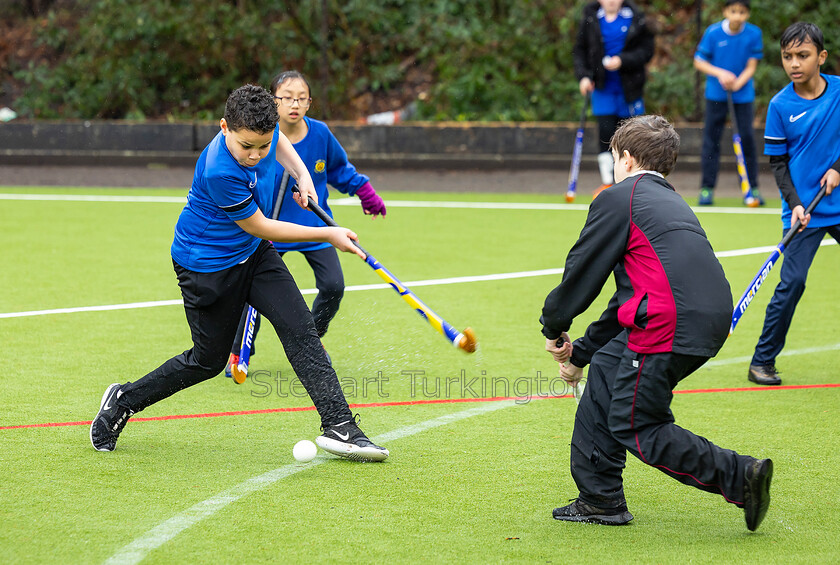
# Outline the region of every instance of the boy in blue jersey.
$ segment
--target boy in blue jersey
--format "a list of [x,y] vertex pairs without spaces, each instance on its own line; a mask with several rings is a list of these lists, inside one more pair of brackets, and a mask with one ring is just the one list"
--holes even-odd
[[[775,365],[776,358],[781,351],[797,304],[804,291],[808,270],[826,232],[840,243],[840,200],[831,193],[840,182],[840,76],[820,74],[820,68],[827,58],[822,31],[814,24],[799,22],[788,27],[780,38],[782,65],[792,82],[773,97],[768,108],[765,129],[765,154],[770,156],[771,167],[783,198],[782,207],[783,232],[799,219],[802,226],[801,232],[786,247],[778,285],[767,308],[763,330],[752,359],[748,374],[749,380],[764,385],[781,385]],[[826,195],[810,216],[804,216],[805,205],[809,204],[819,191],[821,185],[826,185]]]
[[[358,172],[348,158],[346,152],[324,122],[307,117],[306,113],[311,104],[311,88],[304,76],[296,71],[285,71],[274,77],[270,90],[277,103],[280,131],[290,140],[306,166],[313,181],[320,206],[332,217],[328,201],[329,194],[327,183],[340,192],[359,197],[364,214],[386,216],[385,204],[371,185],[368,177]],[[318,337],[326,335],[329,324],[337,313],[344,293],[344,277],[335,247],[323,242],[273,242],[281,256],[288,251],[300,251],[313,269],[318,293],[312,305],[312,313]],[[278,167],[276,198],[272,211],[280,220],[306,226],[320,227],[325,225],[316,215],[295,205],[288,176],[282,167]],[[242,315],[225,373],[230,378],[232,367],[238,363],[247,314],[247,307]],[[251,354],[259,325],[258,316],[251,347]]]
[[633,116],[644,114],[643,90],[646,79],[645,66],[654,54],[654,35],[647,25],[644,13],[630,0],[598,0],[584,6],[573,53],[575,73],[581,95],[591,94],[592,114],[597,117],[599,137],[598,165],[603,184],[595,190],[593,197],[613,183],[613,161],[609,146],[610,140],[616,129],[620,120]]
[[176,356],[135,382],[110,384],[103,395],[99,412],[91,424],[90,437],[95,450],[111,451],[130,416],[183,389],[220,374],[244,304],[250,303],[270,320],[280,338],[292,366],[313,401],[321,418],[323,433],[316,441],[326,451],[356,460],[380,461],[388,457],[388,451],[372,443],[357,425],[317,335],[309,310],[284,263],[268,241],[321,241],[364,257],[355,245],[356,234],[343,228],[307,227],[269,219],[264,215],[274,189],[276,161],[280,162],[298,182],[300,193],[296,200],[301,206],[318,197],[306,168],[287,138],[277,129],[278,113],[272,96],[262,87],[246,85],[233,92],[227,101],[220,131],[199,156],[186,206],[177,221],[171,252],[193,341],[193,348]]
[[719,168],[721,136],[728,112],[727,93],[732,95],[735,115],[731,119],[737,122],[752,195],[760,205],[764,203],[758,191],[758,177],[757,162],[753,132],[753,102],[755,98],[753,78],[758,62],[763,56],[763,43],[761,30],[756,26],[747,22],[750,14],[750,0],[726,0],[723,12],[725,19],[710,26],[705,32],[698,46],[694,59],[694,67],[707,75],[705,95],[706,109],[702,150],[702,177],[698,205],[712,205]]

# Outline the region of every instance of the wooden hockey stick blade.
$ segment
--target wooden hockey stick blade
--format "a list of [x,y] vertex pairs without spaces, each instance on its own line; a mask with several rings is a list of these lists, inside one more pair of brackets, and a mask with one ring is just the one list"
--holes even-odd
[[472,353],[476,351],[477,345],[477,340],[474,331],[469,327],[462,332],[462,337],[459,342],[458,347],[464,351],[468,353]]

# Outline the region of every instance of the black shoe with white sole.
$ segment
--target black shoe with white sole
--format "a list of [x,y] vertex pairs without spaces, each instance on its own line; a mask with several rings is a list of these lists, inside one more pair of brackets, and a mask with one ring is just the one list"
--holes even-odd
[[358,426],[355,420],[348,420],[339,424],[330,426],[323,430],[322,435],[316,438],[315,442],[320,448],[329,453],[355,461],[368,462],[376,462],[385,460],[389,455],[389,451],[371,442]]
[[633,520],[633,516],[628,510],[626,504],[615,508],[601,508],[593,506],[581,501],[580,499],[576,499],[570,505],[553,509],[553,517],[558,520],[600,524],[605,525],[623,525],[628,523]]
[[122,385],[116,382],[107,388],[102,398],[99,412],[91,423],[90,434],[91,443],[97,451],[113,451],[120,433],[130,417],[134,412],[128,408],[119,404],[119,399],[122,394]]

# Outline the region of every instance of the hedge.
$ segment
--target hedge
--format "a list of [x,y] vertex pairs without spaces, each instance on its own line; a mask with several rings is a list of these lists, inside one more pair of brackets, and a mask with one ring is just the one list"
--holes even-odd
[[[293,67],[307,74],[313,86],[313,115],[333,119],[353,119],[377,111],[396,109],[420,98],[417,117],[430,120],[483,121],[573,121],[579,109],[570,53],[583,2],[478,0],[332,0],[192,2],[184,0],[64,0],[38,17],[39,47],[50,55],[40,63],[31,62],[14,73],[27,86],[14,107],[21,115],[35,118],[122,119],[214,119],[220,116],[228,92],[247,82],[267,85],[278,71]],[[700,1],[653,0],[640,3],[658,29],[656,57],[649,67],[650,78],[646,92],[647,109],[680,120],[697,120],[702,115],[699,94],[702,85],[690,62],[702,28],[721,18],[722,1],[704,2],[699,29],[696,14]],[[764,30],[765,58],[756,72],[757,115],[787,80],[779,62],[777,37],[788,24],[800,18],[818,23],[826,33],[829,60],[823,70],[836,73],[839,42],[832,31],[840,1],[788,0],[784,1],[752,1],[751,21]]]

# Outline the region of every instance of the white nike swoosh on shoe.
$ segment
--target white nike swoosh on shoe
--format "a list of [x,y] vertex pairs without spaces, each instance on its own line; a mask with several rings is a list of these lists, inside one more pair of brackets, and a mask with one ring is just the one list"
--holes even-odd
[[[112,406],[109,404],[112,397],[110,393],[114,388],[118,386],[118,383],[114,383],[107,388],[103,396],[101,403],[101,410],[110,410]],[[121,396],[121,389],[116,395],[117,399]]]
[[384,461],[389,455],[389,450],[379,447],[361,447],[355,444],[342,442],[325,436],[319,436],[316,440],[316,444],[325,451],[334,455],[355,461],[360,461],[364,462],[371,461]]
[[789,117],[789,121],[792,123],[796,121],[802,117],[808,112],[806,111],[805,111],[800,114],[796,116],[790,115]]
[[340,433],[336,431],[332,432],[340,439],[343,441],[347,441],[349,439],[350,435],[349,433],[343,434]]

